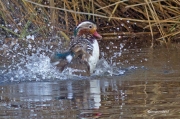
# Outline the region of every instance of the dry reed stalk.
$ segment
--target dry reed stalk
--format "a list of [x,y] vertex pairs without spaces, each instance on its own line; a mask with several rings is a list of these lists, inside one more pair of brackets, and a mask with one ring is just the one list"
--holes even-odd
[[[32,25],[37,28],[41,28],[44,26],[49,27],[51,26],[46,25],[51,22],[52,24],[56,24],[56,30],[61,30],[68,34],[71,32],[70,29],[81,21],[85,20],[90,19],[97,21],[97,23],[101,23],[100,30],[106,29],[107,31],[102,32],[110,32],[107,30],[111,29],[112,32],[118,32],[115,27],[120,27],[121,31],[132,33],[137,32],[143,32],[144,30],[151,33],[153,39],[155,39],[154,32],[160,31],[160,37],[164,39],[175,38],[179,34],[180,22],[180,0],[173,0],[169,1],[165,0],[130,0],[132,1],[126,0],[120,0],[122,1],[113,0],[109,1],[105,0],[92,0],[88,1],[82,0],[81,1],[77,0],[71,0],[73,1],[65,0],[58,0],[60,1],[51,0],[48,2],[44,0],[36,0],[32,1],[28,0],[18,0],[20,1],[12,0],[7,0],[9,3],[9,5],[6,4],[6,1],[0,0],[1,11],[0,18],[5,20],[5,24],[12,24],[13,28],[17,28],[20,30],[24,30],[23,26],[25,26],[26,22],[30,21]],[[24,25],[20,26],[14,21],[14,18],[20,18],[20,22]],[[49,29],[43,29],[43,34],[49,34]],[[11,9],[16,10],[17,14]],[[109,26],[105,26],[108,22]],[[121,24],[125,24],[122,27]],[[152,43],[156,40],[152,40]],[[18,8],[18,10],[15,9]]]
[[[91,4],[92,8],[92,13],[95,14],[94,1],[95,0],[92,0]],[[93,21],[95,21],[95,16],[93,14]]]
[[[66,26],[66,30],[70,29],[69,28],[68,22],[68,18],[67,11],[65,11],[65,19],[66,23],[65,21]],[[66,7],[65,0],[64,1],[64,9],[66,9]]]
[[[135,35],[137,36],[140,35],[144,35],[151,34],[151,32],[140,32],[136,33],[126,32],[118,32],[114,33],[103,33],[100,35],[105,36],[115,36],[119,35],[124,36],[133,35],[131,36]],[[159,32],[153,32],[153,34],[157,34]]]
[[125,6],[127,7],[125,8],[129,8],[137,6],[149,4],[150,2],[153,3],[162,1],[166,1],[164,0],[156,0],[158,1],[153,1],[141,3],[132,5]]
[[[152,38],[151,47],[153,47],[154,43],[153,45],[154,39],[153,41],[154,37],[153,32],[151,24],[151,22],[149,22],[150,29]],[[150,21],[149,17],[148,17],[149,15],[146,4],[145,6],[145,8],[147,15],[148,21]]]
[[[55,9],[50,8],[50,20],[54,27],[55,23],[56,15],[55,13]],[[50,5],[51,7],[55,7],[55,5],[54,0],[50,0]]]
[[159,40],[160,40],[166,37],[178,35],[176,34],[180,34],[180,31],[178,31],[176,32],[171,33],[159,38],[156,39]]
[[114,12],[116,11],[119,4],[120,3],[116,4],[116,5],[113,10],[108,20],[109,21],[110,21],[112,16],[113,16]]
[[[97,17],[108,19],[110,17],[98,14],[94,14],[85,12],[79,12],[71,10],[64,9],[62,8],[52,7],[45,5],[44,5],[30,1],[24,0],[26,1],[39,6],[42,7],[48,8],[52,8],[63,11],[67,11],[67,12],[79,14],[84,15],[92,15],[93,17],[93,15]],[[120,17],[122,18],[118,17],[111,17],[112,19],[117,20],[126,20],[138,22],[147,22],[148,24],[148,20],[142,20],[130,18],[124,18]],[[167,22],[178,22],[176,21],[172,21],[174,20],[170,21]],[[150,22],[155,22],[155,20],[151,20]],[[165,20],[160,20],[160,22],[163,22]],[[111,14],[110,12],[109,14]]]
[[107,6],[102,7],[96,10],[99,10],[107,8],[118,4],[129,0],[121,0],[123,1],[119,1],[112,4],[108,4]]
[[[71,9],[70,4],[66,1],[68,0],[64,0],[65,4],[66,3],[68,10],[75,11]],[[75,14],[72,12],[71,14],[74,20],[77,20],[76,14]],[[73,4],[74,2],[75,3],[74,0],[73,0]],[[68,12],[67,10],[66,12]],[[75,4],[74,4],[74,5],[75,5]]]
[[[78,2],[77,2],[74,0],[72,1],[73,5],[73,9],[74,11],[78,10],[78,11],[80,10],[76,8],[78,8]],[[77,25],[78,23],[78,22],[80,19],[80,15],[75,13],[74,14],[74,20]],[[76,3],[77,3],[77,4],[76,5]]]
[[[48,19],[48,16],[51,16],[52,17],[51,21],[52,20],[51,22],[53,22],[52,18],[53,20],[54,18],[54,13],[53,13],[49,15],[45,9],[41,10],[44,12],[40,14],[39,15],[35,9],[37,8],[38,9],[37,7],[32,4],[27,2],[24,0],[22,0],[22,1],[24,5],[23,4],[24,9],[23,7],[24,14],[26,14],[27,18],[23,20],[25,21],[23,22],[28,22],[25,20],[31,20],[29,21],[33,22],[33,24],[37,27],[41,29],[43,27],[45,27],[43,26],[47,24],[45,22],[44,24],[43,17],[45,15],[46,15]],[[43,32],[41,33],[45,32],[48,32],[48,30],[46,29],[42,29]],[[33,15],[33,19],[32,17]],[[18,4],[17,5],[18,7]]]
[[144,1],[146,2],[150,12],[153,18],[158,25],[156,25],[158,29],[161,34],[161,36],[164,36],[164,34],[163,30],[161,26],[161,24],[158,17],[153,5],[152,2],[148,2],[147,0]]

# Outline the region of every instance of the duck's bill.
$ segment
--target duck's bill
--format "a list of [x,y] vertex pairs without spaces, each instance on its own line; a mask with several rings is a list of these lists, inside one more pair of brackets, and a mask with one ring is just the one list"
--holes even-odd
[[102,37],[99,33],[98,34],[96,30],[93,34],[96,38],[101,39],[102,39]]

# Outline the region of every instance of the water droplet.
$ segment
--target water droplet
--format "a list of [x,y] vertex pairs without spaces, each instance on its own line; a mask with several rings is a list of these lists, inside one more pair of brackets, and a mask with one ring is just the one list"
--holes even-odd
[[109,49],[109,47],[106,47],[106,49]]
[[118,38],[121,38],[121,36],[118,36]]
[[16,33],[19,31],[17,28],[13,31]]

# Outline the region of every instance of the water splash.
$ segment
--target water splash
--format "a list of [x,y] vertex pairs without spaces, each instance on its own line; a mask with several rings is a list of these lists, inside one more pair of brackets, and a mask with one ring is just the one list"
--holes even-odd
[[26,81],[30,80],[30,81],[34,80],[39,81],[37,80],[52,79],[65,79],[65,77],[55,68],[57,67],[53,67],[50,62],[50,58],[44,54],[40,54],[36,53],[21,59],[21,62],[10,68],[4,76],[5,76],[7,80],[14,81]]
[[99,60],[97,66],[93,75],[102,75],[100,76],[104,75],[109,76],[117,75],[121,75],[125,73],[125,70],[121,70],[121,69],[115,66],[110,65],[106,60],[102,58],[102,59]]
[[[77,72],[78,69],[67,69],[62,72],[59,71],[54,65],[50,63],[51,61],[50,56],[49,54],[53,53],[56,48],[52,49],[54,48],[50,45],[49,47],[47,42],[43,41],[39,47],[39,45],[35,43],[34,38],[33,40],[33,44],[31,40],[26,40],[28,43],[22,47],[22,44],[21,44],[16,41],[16,43],[11,43],[11,45],[10,46],[5,44],[3,44],[3,46],[0,50],[5,51],[6,48],[6,51],[4,56],[4,62],[8,59],[8,63],[6,63],[0,62],[0,63],[4,65],[0,65],[0,76],[1,74],[0,80],[1,82],[12,81],[27,81],[52,80],[56,79],[60,80],[71,79],[76,79],[83,76],[78,76],[73,74],[73,72]],[[107,76],[120,75],[124,74],[125,70],[121,70],[121,69],[113,65],[113,66],[107,62],[108,61],[104,59],[100,59],[97,65],[95,72],[91,75],[96,76]],[[118,55],[120,54],[114,54],[116,55],[114,56]]]
[[27,60],[27,61],[23,67],[19,67],[17,72],[15,76],[18,78],[29,77],[27,78],[32,79],[30,78],[38,80],[44,79],[57,78],[63,78],[61,77],[60,77],[59,72],[52,66],[50,62],[50,58],[44,54],[33,54],[32,56],[28,56],[26,60]]
[[0,80],[1,82],[12,81],[20,81],[35,80],[50,79],[54,79],[58,78],[60,79],[64,79],[64,76],[55,68],[57,67],[53,67],[50,62],[50,58],[48,54],[49,54],[54,51],[53,50],[49,48],[48,43],[43,41],[40,43],[39,43],[33,39],[31,41],[28,37],[28,39],[21,40],[20,43],[16,41],[17,42],[13,43],[15,41],[11,41],[10,45],[6,44],[1,45],[4,46],[0,49],[2,54],[1,55],[3,59],[2,60],[0,63],[0,73],[1,75]]
[[[31,55],[33,56],[28,56],[25,58],[26,60],[21,59],[22,61],[22,62],[18,64],[17,63],[15,67],[10,67],[10,68],[6,74],[4,74],[4,78],[6,78],[5,82],[6,81],[30,81],[49,80],[58,80],[73,79],[86,78],[88,77],[78,76],[72,73],[75,72],[77,72],[78,69],[66,68],[63,72],[59,72],[59,71],[55,66],[50,63],[50,58],[44,54],[40,54],[37,53],[33,54]],[[121,70],[121,69],[114,66],[113,68],[105,59],[101,59],[97,65],[97,67],[95,71],[92,75],[95,76],[106,76],[121,75],[125,73],[125,70]]]

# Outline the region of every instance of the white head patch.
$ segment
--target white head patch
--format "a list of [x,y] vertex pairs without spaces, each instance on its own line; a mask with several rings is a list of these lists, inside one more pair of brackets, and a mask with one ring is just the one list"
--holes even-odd
[[81,23],[76,27],[78,28],[83,25],[88,24],[92,24],[92,22],[86,21],[85,21]]

